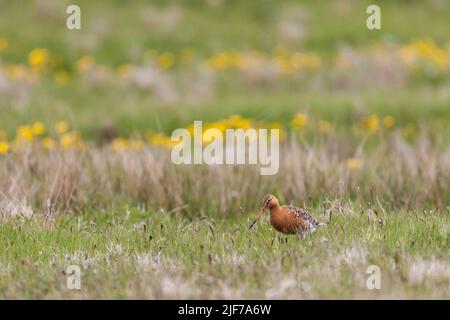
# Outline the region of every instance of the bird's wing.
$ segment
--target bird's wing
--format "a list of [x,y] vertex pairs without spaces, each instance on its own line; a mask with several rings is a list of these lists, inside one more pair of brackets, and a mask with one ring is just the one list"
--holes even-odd
[[289,205],[283,206],[288,209],[294,216],[303,220],[310,224],[313,227],[315,227],[323,225],[322,223],[312,216],[309,213],[306,209],[296,207]]

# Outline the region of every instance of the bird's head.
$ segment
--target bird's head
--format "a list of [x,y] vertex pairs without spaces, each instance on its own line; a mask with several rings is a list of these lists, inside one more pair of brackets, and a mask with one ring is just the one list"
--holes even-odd
[[265,196],[263,200],[263,208],[266,209],[270,209],[279,205],[278,199],[273,195],[271,194],[269,194]]
[[263,205],[258,214],[256,218],[250,226],[249,229],[251,229],[264,213],[266,209],[270,209],[278,206],[279,204],[278,199],[274,196],[270,194],[269,194],[265,196],[263,200]]

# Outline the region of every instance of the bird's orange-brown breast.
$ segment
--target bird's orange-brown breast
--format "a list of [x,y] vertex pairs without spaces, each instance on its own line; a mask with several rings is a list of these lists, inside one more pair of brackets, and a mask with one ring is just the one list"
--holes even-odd
[[270,210],[270,222],[273,227],[278,231],[287,234],[292,234],[296,233],[304,227],[304,223],[301,218],[294,215],[286,208],[284,208],[279,206]]

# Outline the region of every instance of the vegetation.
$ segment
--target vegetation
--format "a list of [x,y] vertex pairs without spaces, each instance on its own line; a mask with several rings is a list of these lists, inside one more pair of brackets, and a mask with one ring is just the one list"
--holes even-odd
[[[152,298],[162,299],[191,298],[359,298],[440,298],[449,296],[448,244],[450,211],[414,213],[406,211],[390,211],[376,215],[374,210],[361,210],[345,203],[332,216],[328,226],[302,241],[293,235],[287,241],[261,222],[255,230],[248,231],[249,218],[231,219],[173,219],[173,213],[148,211],[129,208],[105,212],[90,212],[89,216],[62,217],[49,226],[40,218],[27,222],[9,222],[3,225],[0,240],[2,248],[0,286],[4,298]],[[82,290],[67,290],[65,271],[69,265],[80,265]],[[377,264],[382,271],[381,290],[367,290],[366,283],[368,265]],[[313,210],[314,214],[323,219],[320,210]]]

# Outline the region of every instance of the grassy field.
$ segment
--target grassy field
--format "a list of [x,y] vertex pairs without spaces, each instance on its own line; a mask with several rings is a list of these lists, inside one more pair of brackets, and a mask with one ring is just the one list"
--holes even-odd
[[[429,299],[450,297],[450,46],[448,14],[449,1],[378,1],[382,11],[382,30],[366,29],[367,1],[227,1],[223,0],[185,1],[132,1],[125,6],[118,1],[78,1],[82,12],[82,30],[68,30],[65,26],[67,1],[41,0],[21,2],[0,0],[0,219],[0,298],[83,298],[141,298],[148,299],[243,298],[272,299],[295,298]],[[244,165],[209,166],[203,165],[175,166],[170,160],[170,134],[176,128],[189,128],[196,119],[213,128],[280,128],[280,171],[274,176],[260,176],[258,166]],[[279,235],[263,218],[253,230],[247,230],[267,193],[273,193],[284,203],[304,207],[328,226],[305,238]],[[81,290],[67,289],[67,268],[73,264],[81,269]],[[367,289],[367,267],[377,265],[381,272],[381,290]]]
[[[437,212],[385,211],[376,215],[368,209],[353,208],[350,204],[344,204],[333,216],[327,227],[302,240],[296,237],[282,238],[262,222],[253,231],[248,231],[249,218],[245,216],[232,219],[174,219],[170,213],[127,209],[105,212],[91,212],[88,216],[64,217],[48,226],[41,218],[25,223],[7,223],[2,226],[0,241],[2,247],[0,287],[4,298],[137,298],[141,299],[220,298],[224,299],[257,298],[273,299],[288,298],[441,298],[450,296],[448,276],[449,211]],[[67,290],[65,270],[70,265],[80,265],[82,290]],[[368,290],[366,286],[368,265],[378,265],[382,273],[380,290]],[[319,218],[326,219],[319,210],[312,210]]]

